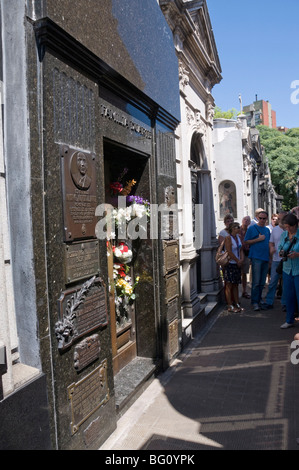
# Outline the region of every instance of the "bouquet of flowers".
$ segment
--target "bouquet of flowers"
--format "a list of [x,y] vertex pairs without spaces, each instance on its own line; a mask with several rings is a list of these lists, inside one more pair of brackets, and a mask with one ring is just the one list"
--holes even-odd
[[116,319],[118,327],[124,326],[129,321],[129,313],[130,305],[132,305],[136,297],[135,289],[139,281],[139,276],[136,277],[135,282],[129,274],[130,269],[127,265],[120,263],[122,264],[114,264],[113,268],[113,272],[115,291],[115,303],[117,319]]
[[127,196],[127,202],[131,204],[129,207],[131,207],[131,213],[132,217],[137,217],[141,218],[145,215],[150,216],[150,205],[149,201],[139,196],[131,195],[132,196]]
[[132,250],[130,250],[128,246],[123,242],[120,242],[118,246],[113,246],[113,248],[112,248],[115,258],[120,261],[124,263],[130,263],[132,260],[133,255]]
[[116,289],[116,293],[118,297],[126,297],[130,301],[135,300],[136,296],[134,292],[135,288],[139,281],[139,276],[137,276],[134,282],[129,273],[130,268],[126,265],[122,263],[116,264],[115,263],[113,267],[113,272],[114,284]]

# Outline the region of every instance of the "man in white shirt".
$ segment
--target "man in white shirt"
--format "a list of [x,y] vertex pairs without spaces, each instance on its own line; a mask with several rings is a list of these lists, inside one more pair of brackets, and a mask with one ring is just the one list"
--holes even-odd
[[277,214],[273,214],[271,218],[271,223],[267,226],[269,229],[271,233],[272,231],[272,229],[276,226],[278,225],[278,216]]
[[[273,307],[278,282],[281,276],[275,271],[281,259],[278,252],[278,245],[280,241],[281,235],[284,231],[281,222],[283,218],[287,213],[287,211],[283,211],[278,214],[278,221],[279,225],[273,227],[270,237],[269,246],[270,251],[270,255],[272,255],[272,262],[271,269],[270,282],[268,286],[268,290],[266,298],[266,303],[261,305],[262,309],[272,309]],[[285,305],[284,294],[282,293],[281,303],[283,306]]]

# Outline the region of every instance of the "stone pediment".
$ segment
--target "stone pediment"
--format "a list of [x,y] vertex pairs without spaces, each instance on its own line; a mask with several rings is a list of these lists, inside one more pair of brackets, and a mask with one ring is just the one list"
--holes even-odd
[[204,73],[213,86],[221,80],[221,67],[208,10],[206,0],[159,0],[160,6],[171,29],[174,35],[174,41],[177,52],[187,55],[191,54],[192,61],[196,58],[197,65]]
[[185,0],[184,4],[190,15],[195,26],[195,31],[198,38],[207,55],[209,56],[210,60],[216,63],[220,69],[220,64],[219,60],[215,41],[209,16],[208,9],[206,4],[206,0]]

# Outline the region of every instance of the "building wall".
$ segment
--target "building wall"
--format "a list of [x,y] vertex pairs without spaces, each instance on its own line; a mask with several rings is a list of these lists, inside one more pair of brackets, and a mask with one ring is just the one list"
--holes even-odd
[[[213,181],[216,176],[212,156],[212,133],[214,100],[212,94],[212,87],[221,80],[221,69],[208,12],[206,1],[195,1],[189,2],[160,0],[160,6],[171,29],[179,65],[181,122],[176,132],[177,146],[177,185],[179,209],[180,254],[181,270],[182,316],[185,335],[183,342],[192,334],[192,328],[200,328],[205,318],[205,306],[212,300],[217,304],[220,300],[219,291],[219,275],[214,259],[216,244],[215,211],[213,192]],[[194,233],[194,224],[196,218],[197,223],[196,233]]]
[[[215,199],[215,206],[217,235],[224,227],[223,217],[228,213],[232,213],[234,219],[240,223],[245,215],[250,215],[249,208],[251,204],[250,197],[250,189],[251,183],[247,183],[248,168],[246,173],[244,167],[244,162],[243,147],[242,131],[236,120],[214,119],[213,142],[213,159],[215,163],[216,173],[216,178],[214,183]],[[224,181],[232,182],[231,187],[227,189],[229,193],[235,191],[236,196],[235,203],[236,211],[232,212],[228,207],[223,208],[224,202],[220,199],[221,195],[219,188]]]
[[[105,178],[114,163],[120,170],[125,161],[132,172],[139,172],[138,190],[157,205],[176,202],[174,131],[179,121],[179,85],[177,61],[168,26],[157,3],[153,0],[122,2],[118,0],[90,1],[12,1],[1,2],[1,20],[3,44],[4,124],[3,164],[1,151],[0,191],[7,194],[8,221],[5,220],[5,197],[1,206],[0,256],[1,264],[0,276],[3,298],[0,319],[0,358],[6,346],[6,369],[0,364],[0,393],[6,397],[0,402],[1,430],[1,447],[12,449],[19,444],[24,433],[23,446],[33,445],[37,448],[74,449],[97,448],[115,428],[121,399],[134,396],[139,385],[146,386],[154,372],[167,367],[180,350],[180,331],[178,242],[173,233],[167,232],[163,241],[158,237],[142,242],[134,269],[140,271],[139,296],[151,300],[147,304],[139,300],[139,318],[131,332],[138,335],[136,361],[128,354],[120,367],[113,349],[122,349],[124,344],[112,339],[113,307],[110,292],[108,270],[106,238],[96,239],[96,206],[108,201],[109,185]],[[92,184],[87,188],[76,185],[72,163],[78,153],[83,153],[88,161]],[[86,252],[91,243],[95,266],[89,266]],[[115,377],[127,364],[132,367],[121,381]],[[79,273],[72,270],[69,252],[76,257]],[[5,301],[14,299],[16,323],[12,311]],[[2,241],[2,235],[10,238],[11,254],[7,243]],[[87,347],[96,344],[90,357]],[[1,419],[12,409],[10,419]],[[135,385],[136,373],[141,380]]]

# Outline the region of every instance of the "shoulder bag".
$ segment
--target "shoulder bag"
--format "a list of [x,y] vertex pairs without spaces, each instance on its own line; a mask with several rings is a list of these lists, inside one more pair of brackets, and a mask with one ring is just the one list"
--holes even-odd
[[225,240],[223,240],[219,247],[218,247],[215,258],[216,262],[219,266],[224,267],[229,263],[230,259],[229,255],[227,251],[223,251],[224,247],[224,244]]

